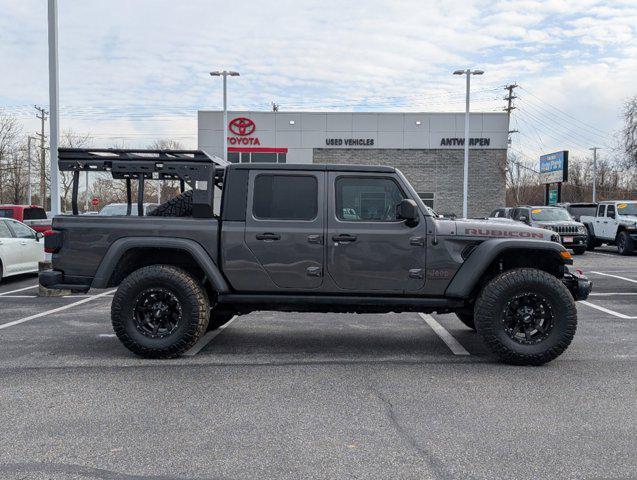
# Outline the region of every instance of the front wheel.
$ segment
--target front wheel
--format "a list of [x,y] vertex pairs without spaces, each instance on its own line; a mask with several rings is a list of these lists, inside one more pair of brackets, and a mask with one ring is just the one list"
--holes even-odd
[[586,247],[577,247],[573,248],[574,255],[584,255],[587,249]]
[[114,297],[111,308],[112,325],[117,336],[127,349],[140,356],[150,358],[168,358],[177,357],[191,348],[206,331],[209,320],[210,310],[208,297],[199,282],[183,269],[167,265],[151,265],[135,271],[123,280]]
[[504,362],[516,365],[540,365],[555,359],[564,352],[571,342],[577,328],[577,313],[574,301],[570,293],[563,283],[551,274],[537,269],[523,268],[503,272],[488,283],[480,294],[475,306],[475,320],[477,331],[490,350]]
[[617,236],[616,243],[619,255],[630,255],[633,251],[634,247],[634,243],[631,237],[626,231],[621,231]]

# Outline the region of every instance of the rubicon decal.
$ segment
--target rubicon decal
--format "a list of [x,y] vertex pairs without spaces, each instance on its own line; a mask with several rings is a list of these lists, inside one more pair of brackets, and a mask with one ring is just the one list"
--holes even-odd
[[481,236],[498,237],[523,238],[528,238],[543,239],[544,235],[540,233],[524,231],[510,231],[493,229],[471,228],[465,228],[465,235]]
[[239,117],[230,121],[228,125],[229,132],[237,136],[228,136],[227,140],[230,145],[261,146],[259,138],[251,136],[256,131],[256,126],[253,120],[245,117]]
[[229,129],[233,134],[241,136],[251,135],[255,131],[256,127],[255,123],[251,119],[243,117],[238,117],[229,122]]

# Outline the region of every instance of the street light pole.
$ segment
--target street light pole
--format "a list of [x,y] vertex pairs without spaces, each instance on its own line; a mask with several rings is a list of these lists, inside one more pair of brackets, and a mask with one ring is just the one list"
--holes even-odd
[[60,215],[60,198],[58,156],[59,126],[58,100],[59,96],[58,47],[58,31],[57,0],[48,0],[48,35],[49,57],[49,76],[50,118],[50,136],[49,140],[50,152],[51,201],[51,211],[53,215]]
[[28,182],[28,186],[27,195],[28,195],[27,204],[30,205],[32,204],[32,188],[31,169],[32,165],[31,150],[31,141],[36,139],[32,136],[27,136],[27,155],[28,173],[27,178]]
[[471,75],[481,75],[485,72],[481,70],[473,70],[467,69],[465,70],[457,70],[452,73],[455,75],[466,75],[466,99],[465,122],[464,154],[463,188],[463,209],[462,218],[468,218],[468,184],[469,162],[469,142],[470,110],[470,79]]
[[223,157],[227,162],[227,129],[228,125],[227,112],[227,76],[239,76],[240,74],[235,71],[230,71],[224,70],[222,71],[216,71],[210,72],[210,76],[219,76],[223,77]]
[[592,182],[592,201],[596,203],[596,185],[597,155],[597,151],[601,148],[597,147],[593,147],[588,149],[593,151],[593,161]]

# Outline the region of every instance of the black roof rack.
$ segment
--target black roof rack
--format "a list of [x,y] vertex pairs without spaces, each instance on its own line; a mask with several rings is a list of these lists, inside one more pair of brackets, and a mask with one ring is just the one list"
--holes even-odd
[[131,180],[138,180],[138,215],[143,215],[144,180],[179,180],[181,191],[185,191],[185,183],[193,189],[193,216],[209,218],[213,216],[213,185],[222,181],[224,171],[229,162],[217,157],[212,157],[200,150],[161,150],[139,149],[67,148],[58,148],[58,162],[60,171],[73,171],[72,200],[72,214],[78,214],[77,201],[80,171],[106,171],[111,173],[113,178],[126,180],[128,208],[127,215],[131,212]]

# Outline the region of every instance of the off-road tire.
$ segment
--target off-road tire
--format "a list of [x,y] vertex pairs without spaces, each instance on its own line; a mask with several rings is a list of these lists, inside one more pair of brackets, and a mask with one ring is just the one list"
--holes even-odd
[[193,191],[189,190],[161,204],[148,214],[150,216],[173,217],[185,217],[192,216],[193,198],[192,200]]
[[457,312],[455,313],[458,318],[464,325],[473,330],[476,331],[476,329],[473,312]]
[[[478,333],[489,349],[505,363],[516,365],[541,365],[554,359],[563,353],[572,341],[577,325],[577,313],[573,297],[563,283],[551,274],[533,268],[521,268],[503,272],[490,281],[482,290],[475,304],[475,322]],[[553,315],[553,325],[548,334],[540,343],[529,345],[516,342],[505,332],[504,315],[507,307],[514,297],[526,293],[538,296],[547,302]]]
[[587,234],[588,232],[586,248],[589,251],[594,251],[595,247],[599,246],[596,241],[595,237],[591,228],[587,226]]
[[[151,265],[134,271],[122,281],[113,299],[111,310],[112,325],[117,336],[126,348],[140,356],[148,358],[174,358],[189,350],[205,333],[208,326],[210,310],[208,297],[199,282],[183,269],[167,265]],[[142,294],[153,288],[169,292],[178,300],[182,313],[174,331],[164,338],[150,338],[139,332],[134,316],[136,303]]]
[[572,249],[575,255],[582,255],[586,253],[587,247],[577,247]]
[[633,253],[634,247],[634,243],[631,237],[626,231],[622,231],[617,235],[616,244],[618,251],[619,255],[629,255]]
[[216,312],[214,308],[210,313],[210,317],[207,329],[207,331],[215,330],[229,321],[236,315],[231,312]]

